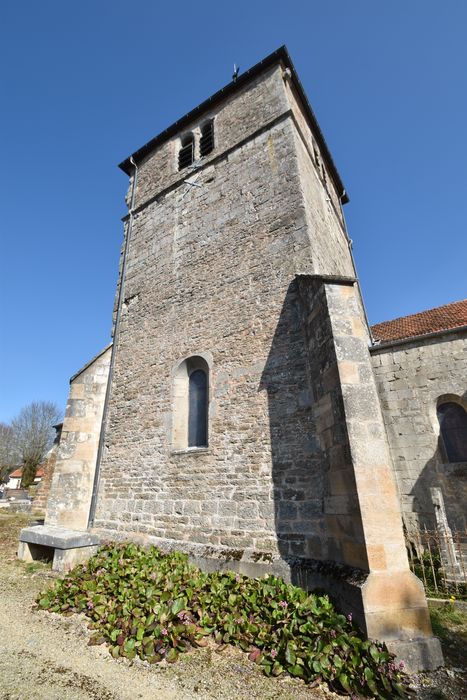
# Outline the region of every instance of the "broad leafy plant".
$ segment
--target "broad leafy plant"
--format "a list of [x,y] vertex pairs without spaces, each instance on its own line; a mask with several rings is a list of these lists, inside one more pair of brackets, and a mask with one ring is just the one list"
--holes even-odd
[[155,664],[164,659],[170,663],[175,662],[180,654],[193,647],[206,646],[209,636],[221,646],[227,644],[239,646],[268,675],[278,676],[287,673],[309,682],[326,681],[333,689],[358,697],[363,696],[381,698],[405,697],[402,668],[394,663],[394,658],[382,643],[365,640],[352,622],[351,615],[339,615],[327,597],[310,594],[273,576],[255,579],[230,572],[205,573],[189,563],[187,556],[180,553],[163,554],[156,548],[145,549],[132,543],[120,545],[105,545],[85,566],[80,565],[38,597],[39,608],[64,614],[85,613],[94,631],[89,644],[108,644],[113,657],[140,658]]

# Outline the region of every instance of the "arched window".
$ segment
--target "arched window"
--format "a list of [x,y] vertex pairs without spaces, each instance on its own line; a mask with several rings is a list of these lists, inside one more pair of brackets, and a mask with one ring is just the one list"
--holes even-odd
[[181,143],[181,147],[179,153],[178,161],[179,167],[179,171],[187,167],[193,163],[194,159],[194,136],[191,132],[182,138]]
[[172,439],[173,447],[177,450],[183,450],[189,448],[208,447],[209,390],[209,367],[205,359],[200,356],[192,356],[182,361],[178,366],[174,375],[173,414],[173,432]]
[[189,405],[188,410],[188,447],[201,446],[207,446],[207,418],[208,398],[207,391],[208,387],[207,380],[207,375],[203,369],[195,369],[189,376],[189,380],[188,401]]
[[454,402],[446,402],[439,405],[437,410],[437,414],[440,426],[440,433],[447,458],[451,462],[467,462],[467,414],[463,407],[459,404]]

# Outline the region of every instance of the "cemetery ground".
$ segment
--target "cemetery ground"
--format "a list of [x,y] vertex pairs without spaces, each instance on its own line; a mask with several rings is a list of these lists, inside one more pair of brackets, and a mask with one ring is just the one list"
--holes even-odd
[[[177,663],[150,665],[144,662],[113,659],[105,646],[88,646],[87,642],[91,635],[84,615],[65,617],[33,608],[36,596],[58,576],[48,565],[40,563],[26,564],[17,560],[16,555],[19,530],[31,520],[29,515],[0,513],[0,700],[144,700],[156,697],[160,700],[294,700],[323,700],[340,697],[323,686],[312,688],[290,677],[266,678],[241,650],[228,647],[219,654],[214,647],[198,649],[182,655]],[[447,667],[433,673],[419,674],[411,678],[412,696],[421,700],[459,700],[467,696],[467,670],[465,666],[467,634],[467,612],[461,608],[447,606],[431,610],[434,628],[442,643]]]

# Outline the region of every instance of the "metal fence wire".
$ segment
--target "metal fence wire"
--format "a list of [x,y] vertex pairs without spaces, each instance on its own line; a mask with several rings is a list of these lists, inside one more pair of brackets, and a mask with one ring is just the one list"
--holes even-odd
[[427,595],[434,597],[447,597],[454,596],[459,599],[467,600],[467,530],[462,530],[441,529],[429,530],[425,527],[417,528],[412,527],[405,533],[411,571],[421,579],[424,584]]

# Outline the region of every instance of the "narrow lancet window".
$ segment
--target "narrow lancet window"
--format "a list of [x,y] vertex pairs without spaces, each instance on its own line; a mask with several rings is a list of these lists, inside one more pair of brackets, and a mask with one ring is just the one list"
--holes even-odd
[[173,427],[172,442],[174,450],[183,450],[195,448],[203,448],[208,446],[209,432],[209,417],[210,369],[206,360],[200,355],[189,357],[180,362],[174,373],[173,400]]
[[207,446],[207,428],[208,406],[208,384],[206,372],[201,369],[196,369],[189,375],[189,384],[188,437],[188,447],[202,447]]
[[462,406],[454,402],[446,402],[438,406],[437,413],[440,426],[440,433],[448,461],[453,463],[460,462],[467,462],[467,414]]
[[201,136],[199,145],[201,157],[208,155],[214,148],[214,122],[211,120],[202,126],[201,131]]
[[194,138],[193,134],[189,134],[183,138],[181,142],[181,148],[179,152],[178,165],[179,163],[179,171],[187,167],[193,163],[194,159]]

